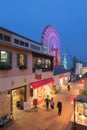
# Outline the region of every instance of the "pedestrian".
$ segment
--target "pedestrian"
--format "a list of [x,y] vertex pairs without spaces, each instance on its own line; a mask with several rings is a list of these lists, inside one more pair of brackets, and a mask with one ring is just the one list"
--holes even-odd
[[47,111],[49,108],[49,103],[50,99],[49,101],[49,96],[48,94],[46,100],[45,98],[46,106]]
[[62,109],[62,101],[60,101],[62,100],[58,101],[57,106],[58,110],[58,114],[61,115]]
[[54,106],[55,104],[53,100],[53,96],[50,101],[50,108],[53,109],[54,109]]
[[68,91],[70,91],[70,85],[67,86]]

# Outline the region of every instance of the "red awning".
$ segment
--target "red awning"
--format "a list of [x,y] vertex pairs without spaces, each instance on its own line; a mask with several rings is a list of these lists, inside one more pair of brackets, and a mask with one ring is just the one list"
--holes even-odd
[[48,78],[46,79],[34,82],[31,82],[30,85],[33,89],[40,87],[49,83],[54,82],[54,79],[52,78]]

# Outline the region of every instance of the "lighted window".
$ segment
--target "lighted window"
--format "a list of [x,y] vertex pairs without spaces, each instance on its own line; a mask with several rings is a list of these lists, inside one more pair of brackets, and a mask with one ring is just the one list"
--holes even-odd
[[40,65],[41,65],[41,58],[38,58],[37,60],[37,64]]
[[1,62],[6,63],[8,63],[8,53],[5,51],[1,51]]
[[45,67],[48,68],[52,67],[51,66],[51,61],[48,59],[46,59],[46,63]]
[[4,51],[0,51],[0,69],[4,70],[2,69],[9,69],[7,70],[11,69],[12,65],[12,56],[11,52]]
[[24,55],[20,54],[20,65],[24,65]]
[[19,68],[20,69],[27,69],[27,55],[21,54],[17,54],[17,65]]

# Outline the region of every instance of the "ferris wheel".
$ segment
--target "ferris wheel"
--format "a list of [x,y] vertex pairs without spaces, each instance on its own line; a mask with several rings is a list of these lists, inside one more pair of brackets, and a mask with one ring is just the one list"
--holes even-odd
[[62,56],[62,52],[60,42],[60,40],[56,30],[52,25],[47,25],[49,26],[46,26],[42,33],[41,41],[42,45],[42,48],[45,53],[49,54],[54,56],[54,66],[56,66],[60,65],[61,60]]

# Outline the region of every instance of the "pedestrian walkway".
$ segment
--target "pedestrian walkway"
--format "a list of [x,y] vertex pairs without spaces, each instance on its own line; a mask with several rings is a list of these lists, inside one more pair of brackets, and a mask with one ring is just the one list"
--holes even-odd
[[[37,109],[33,109],[30,111],[25,112],[25,114],[24,114],[8,127],[1,129],[4,130],[32,130],[72,130],[72,124],[71,119],[73,112],[73,105],[70,100],[67,100],[67,98],[73,93],[71,92],[75,90],[74,89],[70,91],[69,92],[65,90],[63,90],[59,93],[58,94],[54,94],[54,96],[55,108],[51,110],[52,109],[46,110],[46,109],[44,105],[40,105]],[[62,112],[61,116],[58,115],[57,110],[57,102],[60,100],[62,100],[63,106]],[[83,130],[82,128],[81,130]]]

